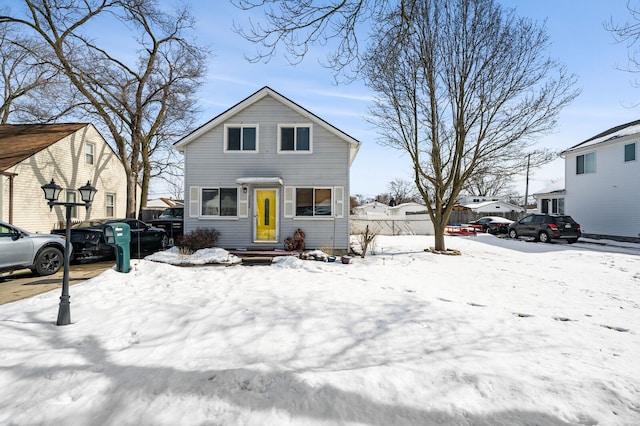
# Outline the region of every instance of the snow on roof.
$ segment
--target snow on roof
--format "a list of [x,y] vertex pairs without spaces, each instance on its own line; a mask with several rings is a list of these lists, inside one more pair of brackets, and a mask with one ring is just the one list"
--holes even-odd
[[608,141],[626,136],[637,134],[640,134],[640,119],[632,122],[617,126],[607,130],[562,152],[561,155],[567,152],[599,144]]
[[541,194],[547,194],[556,192],[560,192],[565,190],[565,184],[564,179],[559,179],[559,180],[551,183],[547,186],[536,192],[532,195]]

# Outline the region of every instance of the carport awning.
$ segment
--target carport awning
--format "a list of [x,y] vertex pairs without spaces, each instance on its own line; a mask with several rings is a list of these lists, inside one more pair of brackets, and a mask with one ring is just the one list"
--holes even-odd
[[241,177],[236,179],[236,183],[242,185],[271,184],[271,185],[275,184],[281,186],[283,185],[283,179],[280,177]]

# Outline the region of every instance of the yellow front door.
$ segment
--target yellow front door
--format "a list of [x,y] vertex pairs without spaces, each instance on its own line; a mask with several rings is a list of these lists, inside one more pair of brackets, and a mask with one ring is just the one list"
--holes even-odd
[[255,241],[277,241],[277,189],[255,189],[255,212],[256,222]]

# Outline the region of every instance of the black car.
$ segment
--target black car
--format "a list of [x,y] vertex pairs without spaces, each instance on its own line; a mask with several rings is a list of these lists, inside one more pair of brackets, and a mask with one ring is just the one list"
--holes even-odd
[[509,225],[514,222],[503,217],[495,216],[486,216],[476,220],[468,223],[476,225],[481,225],[483,232],[494,234],[507,234]]
[[509,235],[511,238],[526,237],[530,237],[542,242],[550,242],[555,239],[560,240],[565,240],[569,243],[575,243],[581,235],[580,225],[570,216],[566,215],[531,214],[509,225]]
[[158,228],[164,229],[166,231],[169,238],[169,245],[174,245],[178,238],[183,235],[184,221],[184,206],[176,206],[168,208],[161,213],[159,217],[150,221],[149,223]]
[[[131,258],[138,257],[143,253],[153,252],[158,250],[165,249],[168,245],[168,237],[166,232],[162,229],[151,226],[137,219],[126,218],[124,219],[103,219],[84,221],[71,226],[71,243],[73,247],[73,259],[76,260],[98,258],[113,258],[115,255],[113,246],[107,245],[104,235],[104,225],[111,223],[125,223],[129,225],[131,234],[130,251]],[[52,233],[59,234],[65,234],[65,229],[53,230]]]

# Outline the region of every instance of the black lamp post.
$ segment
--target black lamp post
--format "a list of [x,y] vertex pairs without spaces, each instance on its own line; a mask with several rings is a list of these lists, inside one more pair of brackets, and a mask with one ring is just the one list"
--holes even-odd
[[64,263],[62,293],[60,300],[57,322],[58,326],[71,324],[70,311],[69,278],[70,244],[71,234],[70,230],[71,224],[71,209],[75,206],[84,206],[88,209],[92,202],[97,189],[88,183],[77,190],[80,192],[83,203],[67,202],[58,202],[57,200],[62,189],[59,185],[57,185],[52,178],[51,183],[40,186],[43,190],[51,210],[55,205],[65,206],[66,225]]

